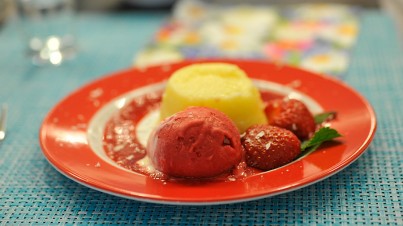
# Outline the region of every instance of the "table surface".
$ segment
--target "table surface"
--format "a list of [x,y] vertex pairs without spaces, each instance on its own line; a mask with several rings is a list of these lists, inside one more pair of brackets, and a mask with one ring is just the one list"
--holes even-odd
[[4,26],[0,31],[0,103],[7,102],[9,107],[8,136],[0,145],[0,225],[29,224],[81,224],[85,225],[94,224],[183,225],[265,225],[302,224],[333,225],[346,224],[403,225],[403,219],[403,131],[402,104],[403,90],[403,54],[393,22],[387,15],[375,10],[363,10],[360,18],[361,28],[357,43],[352,52],[350,66],[343,79],[365,97],[373,106],[377,115],[378,127],[374,140],[366,152],[356,162],[337,174],[313,185],[291,192],[273,197],[241,203],[209,206],[178,206],[153,204],[121,198],[90,189],[67,178],[54,169],[44,157],[39,146],[38,133],[42,121],[51,108],[72,91],[89,82],[102,76],[131,66],[134,54],[143,47],[165,19],[169,16],[169,12],[133,12],[96,14],[82,13],[77,16],[77,29],[79,41],[79,54],[75,59],[57,67],[34,67],[24,55],[17,24],[12,21]]

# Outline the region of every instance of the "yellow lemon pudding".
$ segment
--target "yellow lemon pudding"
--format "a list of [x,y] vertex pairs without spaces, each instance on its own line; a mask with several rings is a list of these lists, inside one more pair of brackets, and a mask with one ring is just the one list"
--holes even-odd
[[185,109],[190,106],[201,106],[214,108],[224,113],[231,119],[232,119],[241,133],[245,131],[249,126],[259,124],[266,124],[267,122],[264,112],[264,107],[258,91],[244,71],[235,65],[224,63],[200,63],[184,67],[174,72],[168,81],[162,100],[161,109],[161,118],[163,119]]

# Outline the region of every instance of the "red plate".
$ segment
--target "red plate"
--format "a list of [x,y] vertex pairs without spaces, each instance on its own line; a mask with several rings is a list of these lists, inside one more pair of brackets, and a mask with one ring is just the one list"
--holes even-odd
[[280,87],[284,87],[284,92],[292,92],[304,97],[320,108],[325,111],[338,111],[338,119],[332,122],[331,127],[339,131],[343,136],[336,145],[328,145],[292,163],[280,168],[248,177],[242,180],[204,183],[198,185],[178,182],[164,182],[144,175],[129,171],[117,166],[96,150],[90,140],[99,139],[98,146],[102,143],[101,138],[94,137],[89,124],[103,124],[96,121],[100,118],[98,113],[108,108],[110,113],[119,110],[118,102],[131,96],[128,93],[144,90],[143,87],[157,86],[169,77],[172,72],[181,67],[196,62],[190,61],[175,64],[149,68],[145,70],[134,69],[118,72],[95,81],[81,88],[67,97],[56,106],[45,119],[40,130],[40,141],[43,152],[48,161],[60,172],[69,178],[84,185],[97,190],[122,197],[150,202],[161,203],[202,205],[238,202],[257,199],[271,196],[301,188],[324,179],[338,172],[353,162],[366,150],[374,135],[376,128],[376,119],[373,109],[365,99],[350,87],[335,79],[287,66],[281,66],[264,62],[240,61],[224,61],[237,64],[254,80],[273,83]]

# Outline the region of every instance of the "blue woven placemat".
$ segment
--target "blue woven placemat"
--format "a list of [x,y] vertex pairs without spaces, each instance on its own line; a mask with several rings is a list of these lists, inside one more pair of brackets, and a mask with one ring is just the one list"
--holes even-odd
[[403,138],[401,134],[403,129],[401,98],[403,94],[403,53],[400,47],[394,25],[390,18],[378,11],[364,10],[362,14],[360,36],[351,56],[351,64],[345,76],[346,81],[368,99],[375,109],[378,119],[378,128],[376,136],[367,152],[354,163],[336,175],[303,189],[269,198],[244,203],[210,206],[175,206],[152,204],[119,198],[90,189],[67,179],[50,166],[42,154],[39,146],[38,133],[41,122],[49,110],[66,95],[87,82],[114,71],[131,65],[133,54],[145,44],[169,13],[135,13],[95,15],[79,15],[77,19],[80,44],[80,52],[76,59],[60,66],[39,68],[31,66],[22,53],[22,48],[18,39],[18,26],[12,22],[0,30],[0,102],[8,102],[10,111],[8,137],[0,146],[0,225],[49,225],[61,224],[92,225],[121,224],[144,225],[346,225],[354,224],[381,225],[403,225]]

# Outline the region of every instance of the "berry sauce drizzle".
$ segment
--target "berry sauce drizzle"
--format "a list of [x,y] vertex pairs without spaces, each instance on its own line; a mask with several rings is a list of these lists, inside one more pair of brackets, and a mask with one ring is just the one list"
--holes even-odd
[[105,127],[104,137],[103,142],[105,151],[108,157],[121,166],[127,169],[137,172],[144,173],[142,168],[137,163],[138,161],[146,156],[146,149],[139,141],[136,134],[137,125],[144,116],[151,111],[159,107],[161,100],[161,92],[157,93],[149,94],[138,97],[125,106],[109,120]]

